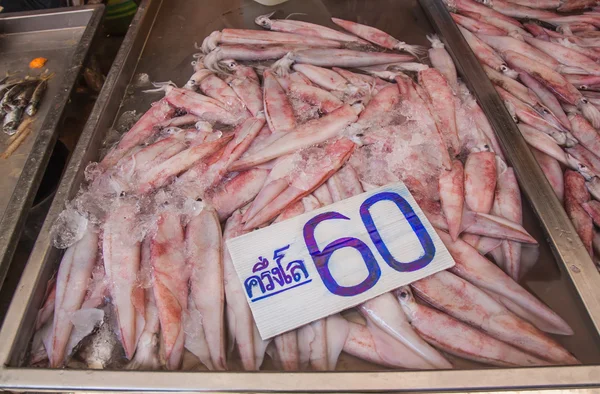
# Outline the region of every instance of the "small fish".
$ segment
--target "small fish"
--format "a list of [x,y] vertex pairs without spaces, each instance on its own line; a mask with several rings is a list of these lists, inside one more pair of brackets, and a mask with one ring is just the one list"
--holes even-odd
[[36,85],[31,84],[27,84],[27,86],[21,90],[21,91],[15,98],[15,102],[17,107],[20,107],[25,108],[28,104],[34,92]]
[[3,79],[0,83],[0,102],[4,97],[9,90],[20,83],[22,81],[11,81],[7,82],[7,81]]
[[17,83],[7,90],[2,99],[0,102],[0,107],[4,107],[12,103],[13,98],[20,92],[22,88],[22,84]]
[[104,321],[95,332],[85,338],[79,345],[72,359],[67,365],[67,367],[75,366],[93,369],[122,368],[125,364],[127,360],[122,347],[115,331],[116,321],[116,316],[112,306],[108,305],[103,308],[105,314]]
[[8,134],[11,135],[15,134],[17,128],[21,122],[23,115],[23,107],[14,107],[11,111],[7,112],[7,113],[4,119],[3,126],[3,131]]
[[37,112],[38,108],[47,88],[48,84],[46,78],[38,83],[33,92],[25,110],[26,114],[30,116],[34,116]]

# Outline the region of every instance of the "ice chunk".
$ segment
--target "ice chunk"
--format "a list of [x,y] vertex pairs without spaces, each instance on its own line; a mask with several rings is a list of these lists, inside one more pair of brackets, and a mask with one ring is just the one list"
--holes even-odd
[[90,183],[94,181],[100,174],[102,174],[103,170],[99,164],[100,163],[94,162],[90,162],[86,167],[84,171],[85,180]]
[[135,110],[130,111],[124,111],[119,118],[116,124],[116,131],[122,134],[129,130],[139,119],[143,114],[137,114]]
[[95,327],[102,323],[104,318],[104,311],[99,309],[91,308],[86,309],[81,309],[77,311],[72,315],[71,320],[73,324],[73,328],[67,347],[67,354],[71,354],[76,346],[95,329]]
[[96,191],[81,191],[71,204],[72,208],[66,208],[69,209],[75,209],[79,214],[87,219],[91,223],[95,225],[99,225],[104,222],[106,216],[113,202],[113,198],[108,198],[105,193]]
[[149,80],[149,75],[146,73],[139,73],[134,76],[133,85],[137,87],[142,87],[151,85],[150,78]]
[[82,238],[88,225],[88,219],[82,215],[73,206],[67,206],[67,208],[62,212],[59,215],[51,230],[53,237],[53,245],[59,249],[66,249]]
[[[104,315],[104,319],[95,332],[85,338],[81,343],[73,359],[79,360],[84,363],[86,367],[94,369],[104,369],[109,368],[116,369],[122,367],[126,361],[123,349],[118,338],[119,331],[115,316],[111,305],[109,304],[102,309]],[[83,312],[81,318],[93,317],[93,312]]]

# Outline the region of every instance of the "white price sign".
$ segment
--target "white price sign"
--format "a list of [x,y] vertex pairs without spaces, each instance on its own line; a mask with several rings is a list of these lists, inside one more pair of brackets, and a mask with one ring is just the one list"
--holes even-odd
[[262,338],[266,339],[357,305],[369,299],[453,266],[454,261],[408,190],[403,183],[398,182],[359,195],[227,241],[227,245]]

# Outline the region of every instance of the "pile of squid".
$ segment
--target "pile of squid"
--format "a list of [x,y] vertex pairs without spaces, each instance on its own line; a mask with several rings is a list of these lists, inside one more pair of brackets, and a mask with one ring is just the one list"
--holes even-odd
[[[517,282],[538,260],[538,244],[522,226],[521,194],[512,169],[507,166],[489,123],[463,83],[458,80],[454,64],[439,39],[430,36],[429,65],[417,62],[411,53],[426,53],[424,48],[408,45],[375,28],[344,20],[332,19],[344,32],[306,22],[271,19],[271,15],[258,17],[256,23],[272,31],[227,29],[211,34],[202,45],[203,53],[196,56],[193,75],[183,88],[162,84],[163,97],[153,104],[99,163],[91,163],[86,171],[87,183],[60,218],[81,215],[66,250],[37,319],[30,360],[32,365],[102,368],[161,369],[258,370],[265,367],[286,370],[335,370],[342,352],[384,367],[423,369],[452,368],[456,356],[495,366],[524,366],[580,363],[549,334],[572,335],[573,331],[564,320]],[[224,241],[398,180],[405,183],[457,263],[454,267],[372,299],[355,308],[324,318],[265,341],[261,338]]]
[[[519,127],[557,196],[562,202],[577,232],[595,263],[600,267],[600,231],[593,225],[600,226],[600,90],[600,9],[596,8],[596,2],[589,0],[486,0],[481,4],[471,0],[448,0],[447,4],[464,37],[483,66]],[[554,11],[577,11],[580,13],[565,15]]]

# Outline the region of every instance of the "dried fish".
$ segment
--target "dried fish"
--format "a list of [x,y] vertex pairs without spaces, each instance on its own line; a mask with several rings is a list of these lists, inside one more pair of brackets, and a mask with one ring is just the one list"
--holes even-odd
[[46,79],[43,79],[37,84],[25,109],[25,113],[30,116],[35,116],[40,105],[42,99],[47,89],[48,83]]

